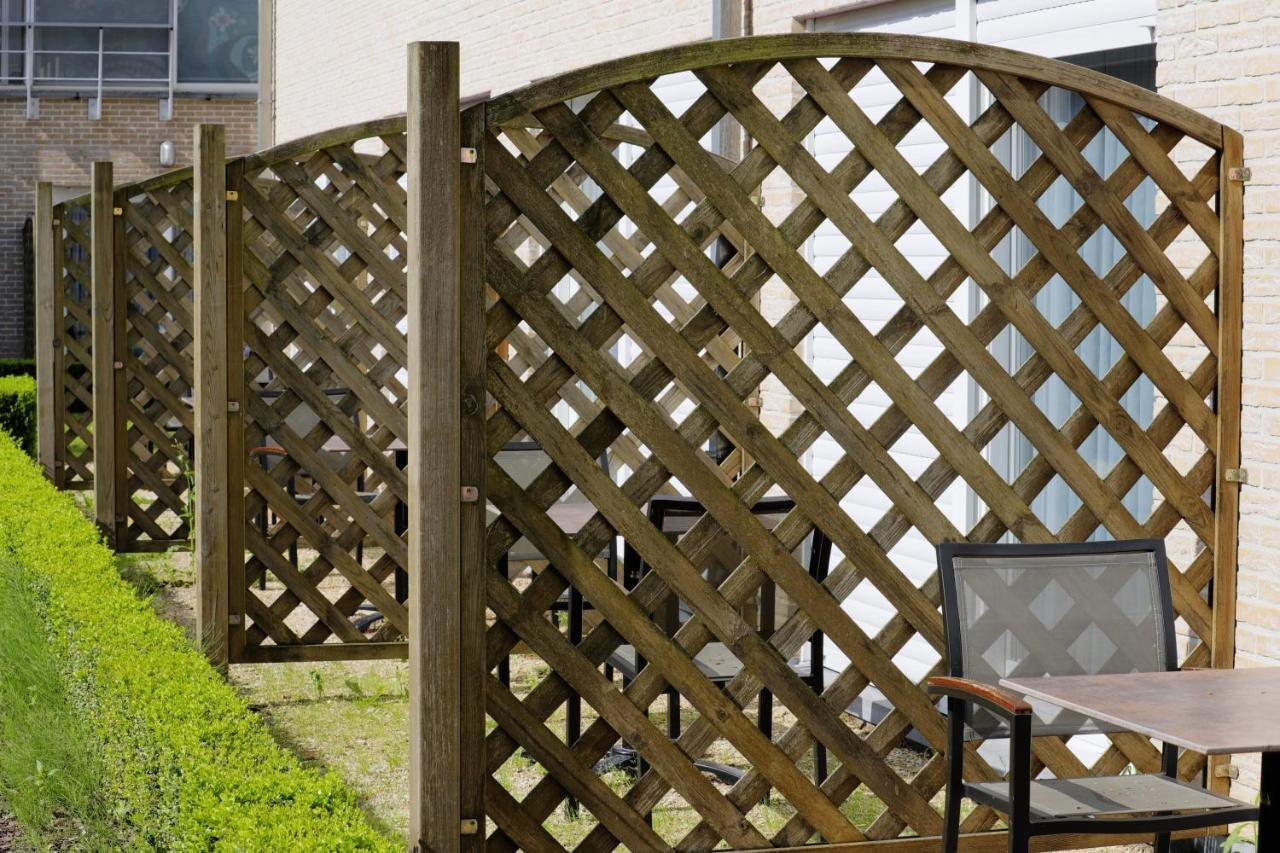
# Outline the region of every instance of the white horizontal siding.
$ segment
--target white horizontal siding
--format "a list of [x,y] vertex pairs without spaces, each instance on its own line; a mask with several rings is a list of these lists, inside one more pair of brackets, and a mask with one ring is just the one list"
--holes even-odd
[[[956,25],[954,0],[908,0],[815,20],[816,31],[870,31],[953,37]],[[903,306],[895,290],[874,270],[856,283],[845,299],[853,314],[874,333]],[[881,630],[897,611],[872,583],[864,580],[845,601],[845,610],[871,635]],[[913,529],[890,552],[891,561],[917,585],[923,583],[936,567],[932,546]],[[869,529],[892,509],[892,502],[866,477],[842,501],[843,508],[862,529]],[[915,224],[895,245],[922,275],[928,276],[948,255],[942,245],[923,225]],[[853,90],[855,101],[872,120],[879,120],[902,96],[878,69],[869,73]],[[824,327],[819,327],[809,340],[808,354],[817,375],[828,382],[849,363],[849,355]],[[899,152],[916,170],[924,170],[947,149],[933,129],[921,122],[897,146]],[[891,455],[909,476],[917,477],[938,457],[935,448],[914,428],[892,446]],[[832,223],[824,222],[810,239],[809,252],[817,272],[825,274],[851,243]],[[812,149],[822,166],[831,171],[850,152],[850,142],[830,121],[824,119],[812,134]],[[875,172],[854,189],[851,198],[873,221],[897,201],[897,193]],[[899,360],[913,378],[942,352],[939,342],[925,330],[900,351]],[[917,637],[897,653],[896,662],[910,678],[919,679],[938,661],[938,653]],[[891,404],[886,391],[873,385],[852,404],[849,411],[868,428]],[[825,436],[816,442],[809,456],[815,474],[822,475],[844,455],[837,441]],[[958,527],[964,524],[965,491],[960,485],[943,494],[937,505]],[[938,405],[959,424],[965,412],[965,388],[955,387],[938,397]],[[954,209],[965,204],[963,187],[954,187],[943,196]],[[948,95],[953,107],[962,111],[963,87],[958,86]],[[841,668],[848,662],[837,648],[832,648],[830,666]],[[966,298],[962,291],[953,305],[963,317]]]

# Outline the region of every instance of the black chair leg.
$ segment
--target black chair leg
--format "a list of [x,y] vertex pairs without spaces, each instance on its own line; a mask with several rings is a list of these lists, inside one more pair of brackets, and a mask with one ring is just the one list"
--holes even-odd
[[[583,641],[583,615],[584,603],[581,592],[575,587],[570,587],[568,620],[569,626],[569,641],[576,647]],[[566,742],[571,749],[581,735],[581,714],[582,710],[581,697],[574,691],[568,700],[566,712]],[[576,798],[569,797],[566,804],[567,813],[572,818],[576,818],[579,812],[579,804]]]
[[[297,541],[295,538],[288,548],[288,559],[290,564],[296,568],[298,565],[298,552]],[[286,491],[291,501],[296,498],[296,490],[294,478],[290,476]]]
[[[268,512],[265,501],[263,507],[258,516],[257,520],[259,531],[265,540],[268,534]],[[266,569],[264,568],[258,580],[258,589],[261,591],[266,589],[267,584]]]
[[958,848],[960,812],[963,789],[962,784],[964,729],[964,702],[948,696],[948,715],[949,729],[947,763],[948,771],[942,841],[942,850],[946,853],[957,853]]
[[[1031,715],[1019,714],[1014,716],[1010,726],[1011,736],[1009,740],[1010,750],[1010,809],[1007,818],[1009,826],[1008,843],[1008,853],[1028,853],[1031,830],[1029,807],[1031,774]],[[964,743],[958,742],[955,753],[958,758]]]
[[1171,844],[1171,837],[1169,833],[1158,833],[1155,837],[1155,841],[1153,847],[1154,853],[1169,853]]
[[[510,656],[504,656],[499,662],[497,668],[497,676],[501,684],[505,687],[510,687]],[[498,572],[505,578],[509,578],[509,564],[507,555],[504,554],[499,560],[497,568]]]

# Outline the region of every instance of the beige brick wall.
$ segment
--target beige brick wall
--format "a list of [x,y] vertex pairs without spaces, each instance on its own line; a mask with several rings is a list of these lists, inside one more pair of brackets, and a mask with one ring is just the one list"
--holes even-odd
[[[1245,196],[1243,463],[1250,473],[1250,484],[1242,488],[1237,639],[1237,665],[1280,665],[1280,576],[1276,556],[1280,548],[1280,4],[1270,0],[1159,0],[1157,35],[1158,89],[1162,93],[1243,132],[1245,161],[1253,172]],[[1242,759],[1242,794],[1256,790],[1256,760]]]
[[161,141],[172,140],[176,147],[177,166],[190,164],[193,129],[201,121],[226,124],[228,150],[234,153],[252,151],[255,142],[256,100],[175,99],[173,119],[160,122],[156,98],[104,98],[101,120],[89,120],[85,100],[45,98],[41,100],[39,119],[27,120],[24,99],[0,97],[0,323],[0,357],[21,355],[27,333],[22,258],[22,224],[33,212],[35,181],[49,181],[60,187],[88,188],[91,164],[96,160],[113,160],[117,182],[124,183],[163,171],[157,159]]

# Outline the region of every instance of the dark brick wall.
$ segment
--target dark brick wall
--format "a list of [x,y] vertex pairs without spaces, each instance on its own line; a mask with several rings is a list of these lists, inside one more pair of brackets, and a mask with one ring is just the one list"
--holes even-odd
[[170,140],[176,145],[177,167],[190,164],[193,127],[202,121],[226,125],[228,153],[250,152],[256,144],[256,102],[251,99],[177,99],[171,121],[160,121],[156,98],[105,98],[100,121],[90,121],[85,100],[42,98],[38,120],[26,120],[23,98],[0,98],[0,357],[24,356],[28,338],[23,260],[23,225],[34,209],[34,182],[47,179],[60,187],[89,187],[91,163],[97,160],[112,160],[118,184],[132,181],[166,170],[158,164],[160,142]]

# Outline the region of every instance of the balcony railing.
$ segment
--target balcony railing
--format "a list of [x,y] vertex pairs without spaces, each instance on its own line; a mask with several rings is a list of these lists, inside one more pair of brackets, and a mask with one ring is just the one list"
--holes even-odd
[[179,82],[177,71],[176,8],[171,8],[170,23],[44,22],[0,20],[0,94],[23,92],[27,99],[27,118],[38,117],[38,97],[48,94],[88,94],[90,117],[99,119],[104,93],[155,94],[161,98],[161,108],[167,117],[171,113],[173,96],[184,93],[215,94],[251,94],[257,91],[256,84],[243,82]]

